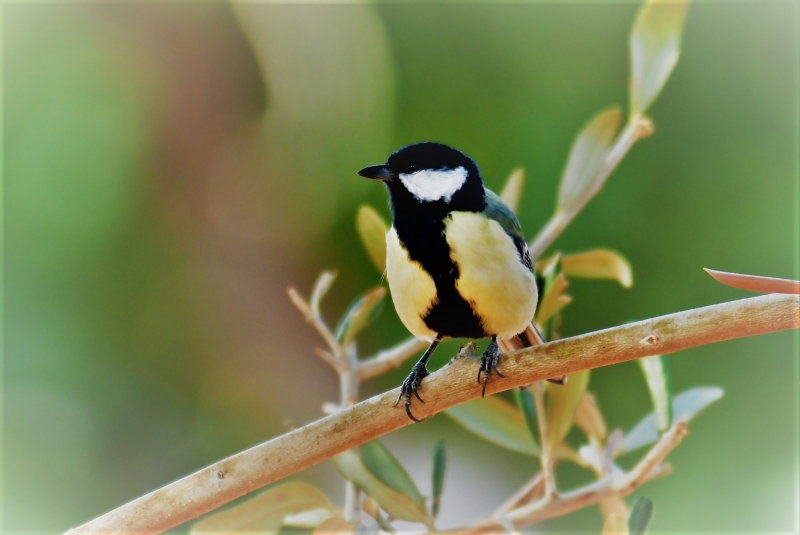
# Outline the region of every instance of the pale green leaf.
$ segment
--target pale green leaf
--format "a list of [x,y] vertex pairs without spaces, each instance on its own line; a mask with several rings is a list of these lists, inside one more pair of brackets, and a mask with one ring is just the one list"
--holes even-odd
[[669,374],[666,360],[664,357],[656,355],[639,359],[637,361],[645,376],[653,403],[657,427],[660,432],[666,431],[670,427],[672,419],[672,407]]
[[545,279],[552,279],[560,269],[560,263],[562,256],[561,252],[556,252],[550,257],[539,260],[535,263],[535,267],[536,271],[542,274]]
[[468,430],[490,442],[510,450],[530,455],[539,455],[540,451],[527,429],[522,414],[515,407],[495,395],[484,399],[478,399],[452,407],[446,410],[446,414]]
[[381,480],[385,484],[398,491],[405,493],[421,505],[425,502],[415,483],[401,464],[379,440],[373,440],[362,445],[360,451],[361,460],[374,476]]
[[347,521],[339,517],[333,517],[324,521],[315,527],[312,535],[346,535],[355,533],[356,528],[356,524]]
[[321,272],[316,281],[313,288],[309,304],[311,308],[315,313],[319,314],[320,310],[320,305],[322,300],[329,290],[336,277],[336,273],[328,271]]
[[[546,287],[542,298],[535,315],[535,320],[538,325],[546,325],[544,324],[572,301],[571,297],[564,293],[569,284],[563,273],[559,273]],[[548,333],[542,333],[547,337]]]
[[253,532],[276,531],[280,529],[286,516],[323,509],[333,514],[339,514],[337,510],[331,506],[326,497],[317,489],[307,484],[292,482],[272,488],[245,502],[212,515],[195,524],[190,531],[191,535],[211,534],[215,535],[236,534],[243,532]]
[[628,261],[622,256],[614,251],[598,249],[582,253],[564,256],[561,260],[562,272],[569,277],[616,280],[621,285],[626,288],[630,288],[633,282],[632,277],[632,270]]
[[505,185],[500,195],[501,200],[515,213],[517,213],[524,185],[524,171],[521,169],[516,169],[510,176]]
[[588,385],[590,374],[589,370],[584,370],[569,375],[569,379],[566,385],[559,385],[551,383],[546,383],[545,390],[546,437],[542,439],[548,442],[550,451],[555,451],[556,447],[563,441],[572,426],[576,410],[583,395]]
[[380,273],[384,273],[386,266],[386,239],[387,227],[380,215],[370,205],[362,205],[358,211],[356,223],[357,228],[361,241],[373,263]]
[[631,60],[630,109],[632,116],[643,114],[657,97],[669,77],[679,58],[684,21],[688,7],[688,0],[648,0],[639,12],[633,26],[630,41]]
[[611,149],[621,121],[622,112],[618,107],[602,112],[593,118],[582,130],[573,143],[562,178],[558,196],[557,210],[566,213],[570,213],[576,211],[602,189],[603,181],[598,179],[598,173]]
[[607,428],[603,417],[597,405],[593,394],[587,392],[583,394],[576,410],[574,418],[575,423],[587,436],[592,437],[598,441],[603,441],[607,434]]
[[324,522],[336,516],[329,509],[319,508],[285,516],[283,522],[283,526],[299,528],[314,528],[320,525]]
[[603,528],[602,535],[629,535],[629,531],[628,526],[624,518],[619,517],[617,514],[610,514],[605,520]]
[[394,518],[411,522],[423,523],[430,526],[432,521],[425,507],[416,502],[413,498],[384,484],[381,480],[374,476],[358,456],[353,451],[347,451],[334,457],[334,463],[341,474],[364,492],[375,500],[381,508]]
[[653,515],[654,507],[653,503],[649,498],[639,497],[632,504],[630,513],[627,520],[627,524],[629,529],[630,535],[644,535],[651,520]]
[[612,495],[601,499],[599,502],[601,512],[604,518],[607,518],[612,515],[616,515],[621,519],[626,519],[629,515],[630,509],[625,500],[625,499],[617,495]]
[[337,328],[336,338],[343,347],[347,347],[364,328],[380,313],[382,301],[386,294],[386,289],[381,286],[371,290],[354,302],[340,322]]
[[[723,388],[715,387],[696,387],[676,395],[672,399],[673,422],[688,422],[707,406],[721,398],[724,394]],[[626,453],[655,442],[659,436],[654,413],[650,413],[625,435],[622,444],[618,453]]]

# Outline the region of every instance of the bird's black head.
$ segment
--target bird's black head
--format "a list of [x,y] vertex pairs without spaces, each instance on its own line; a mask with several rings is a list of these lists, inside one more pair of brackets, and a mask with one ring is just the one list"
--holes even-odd
[[397,210],[454,211],[481,211],[484,207],[484,192],[482,179],[477,166],[473,160],[458,150],[443,144],[431,142],[424,142],[406,146],[391,154],[385,164],[367,167],[358,172],[362,176],[383,181],[389,190],[395,215]]

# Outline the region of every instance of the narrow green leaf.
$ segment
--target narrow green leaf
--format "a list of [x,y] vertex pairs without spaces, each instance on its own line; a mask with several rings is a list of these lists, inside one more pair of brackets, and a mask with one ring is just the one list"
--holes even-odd
[[386,294],[385,288],[381,286],[371,290],[354,302],[340,322],[337,328],[336,337],[343,347],[347,347],[364,328],[374,319],[378,316],[381,310],[382,301]]
[[649,498],[639,497],[633,503],[627,522],[630,535],[644,535],[653,515],[654,507],[653,503]]
[[444,441],[440,440],[435,446],[433,459],[432,482],[432,494],[431,511],[434,518],[438,516],[446,466],[446,451]]
[[534,456],[540,454],[539,448],[530,435],[525,426],[522,414],[512,405],[495,396],[482,399],[478,399],[446,409],[445,413],[461,425],[481,438],[510,450]]
[[375,500],[381,508],[394,518],[414,522],[423,523],[430,526],[432,521],[425,507],[406,494],[390,487],[374,476],[358,456],[353,451],[347,451],[334,457],[334,463],[340,473],[347,479]]
[[639,12],[633,26],[630,39],[631,62],[630,107],[631,115],[639,115],[645,113],[660,92],[669,77],[679,58],[683,26],[688,6],[688,0],[648,0]]
[[657,426],[658,430],[662,432],[667,430],[670,426],[672,422],[672,414],[671,389],[668,368],[666,358],[662,356],[657,355],[643,358],[637,361],[646,379],[653,403]]
[[242,503],[214,514],[197,523],[191,528],[190,535],[214,535],[235,534],[245,532],[277,532],[283,524],[284,518],[288,515],[323,509],[335,514],[339,514],[330,504],[326,497],[317,489],[307,484],[293,482],[274,487]]
[[538,424],[537,426],[535,407],[533,397],[529,389],[521,390],[516,389],[514,393],[516,401],[532,439],[536,444],[538,433]]
[[382,274],[385,270],[386,254],[386,239],[387,227],[380,215],[370,205],[362,205],[357,214],[356,225],[361,241],[374,265]]
[[320,305],[322,300],[329,290],[336,277],[336,273],[328,271],[322,271],[318,277],[314,285],[311,296],[309,305],[315,313],[319,314],[320,310]]
[[550,447],[550,451],[555,451],[556,447],[563,441],[572,426],[576,410],[583,395],[588,385],[590,374],[589,369],[570,374],[567,384],[561,385],[547,383],[545,387],[546,431],[546,439]]
[[558,196],[557,210],[567,213],[577,210],[602,189],[603,182],[597,179],[598,172],[611,149],[621,122],[622,112],[618,107],[602,112],[593,118],[582,130],[573,143],[562,178]]
[[610,250],[599,249],[582,253],[564,256],[561,261],[562,270],[565,275],[570,277],[615,280],[625,288],[630,288],[633,283],[632,269],[629,262],[620,254]]
[[524,171],[521,169],[516,169],[510,176],[502,190],[500,196],[501,200],[515,213],[517,213],[524,185]]
[[373,440],[362,445],[360,452],[361,460],[371,473],[391,488],[406,494],[420,504],[424,504],[424,499],[414,482],[401,464],[379,440]]
[[[696,387],[675,395],[672,400],[673,422],[688,422],[707,406],[721,398],[724,394],[723,388],[715,387]],[[655,442],[659,435],[656,423],[656,417],[654,413],[650,413],[625,435],[618,454],[626,453]]]

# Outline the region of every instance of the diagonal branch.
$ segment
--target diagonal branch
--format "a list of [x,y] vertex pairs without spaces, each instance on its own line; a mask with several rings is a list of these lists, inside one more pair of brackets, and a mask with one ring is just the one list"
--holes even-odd
[[359,367],[359,379],[363,381],[382,374],[392,369],[398,368],[404,361],[418,353],[427,347],[428,343],[415,338],[411,338],[391,348],[381,351],[374,357],[360,362]]
[[[69,532],[73,535],[92,533],[158,533],[204,514],[240,496],[291,475],[349,449],[412,423],[402,409],[393,407],[397,394],[396,389],[358,403],[354,406],[225,459],[131,502]],[[561,340],[504,355],[500,365],[507,378],[493,377],[487,390],[491,394],[580,370],[613,364],[656,354],[666,354],[701,345],[800,327],[800,296],[772,294],[685,311]],[[428,377],[419,390],[427,403],[414,406],[417,417],[427,418],[457,404],[479,397],[482,389],[474,383],[476,362],[469,359],[458,359]]]
[[653,130],[652,124],[645,116],[633,116],[625,129],[621,132],[597,173],[590,181],[595,184],[594,189],[583,202],[566,212],[557,209],[529,246],[529,253],[532,259],[537,260],[565,229],[590,200],[599,192],[609,176],[636,142],[650,135]]

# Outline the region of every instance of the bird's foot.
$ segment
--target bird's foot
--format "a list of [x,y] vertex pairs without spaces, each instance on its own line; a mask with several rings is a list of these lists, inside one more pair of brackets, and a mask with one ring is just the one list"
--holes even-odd
[[416,422],[423,421],[414,417],[410,409],[411,399],[412,393],[420,402],[424,403],[424,401],[417,393],[423,379],[429,375],[426,365],[418,362],[404,381],[401,386],[400,393],[396,402],[395,407],[399,404],[400,400],[404,398],[404,404],[405,410],[410,419]]
[[493,337],[491,342],[482,355],[477,379],[480,386],[481,382],[481,376],[483,373],[483,380],[482,397],[484,397],[487,384],[492,370],[500,377],[506,377],[498,370],[497,366],[501,353],[495,337]]

